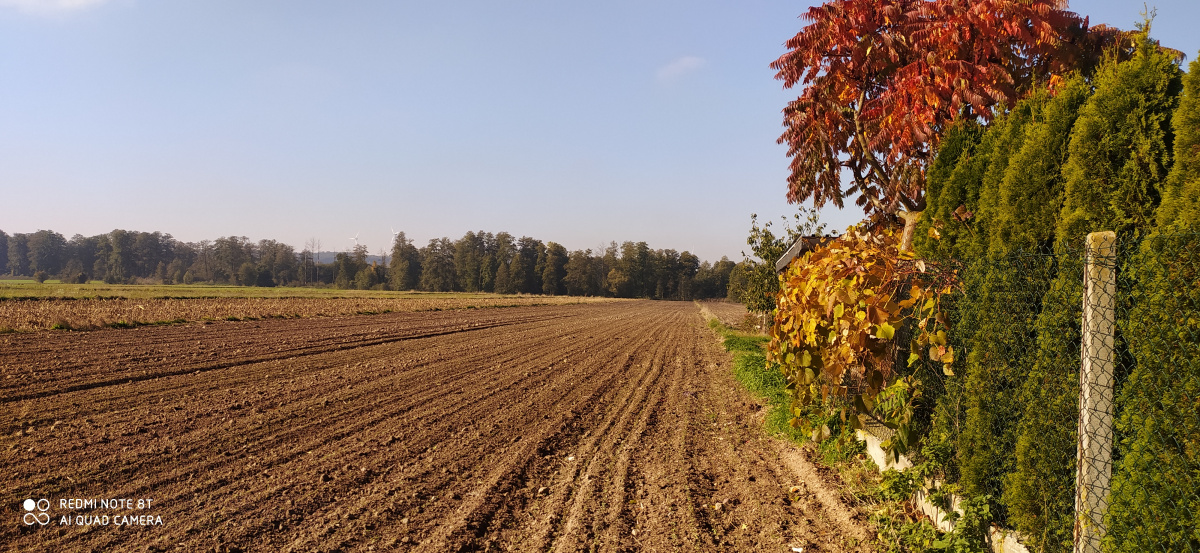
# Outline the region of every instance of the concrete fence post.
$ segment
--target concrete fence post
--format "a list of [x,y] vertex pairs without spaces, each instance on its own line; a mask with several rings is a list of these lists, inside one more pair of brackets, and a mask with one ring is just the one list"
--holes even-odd
[[1116,235],[1112,230],[1088,234],[1086,241],[1086,263],[1084,273],[1079,415],[1078,429],[1077,473],[1075,503],[1074,552],[1101,552],[1101,541],[1105,534],[1104,518],[1108,506],[1112,466],[1114,394],[1114,357],[1116,285],[1115,279]]

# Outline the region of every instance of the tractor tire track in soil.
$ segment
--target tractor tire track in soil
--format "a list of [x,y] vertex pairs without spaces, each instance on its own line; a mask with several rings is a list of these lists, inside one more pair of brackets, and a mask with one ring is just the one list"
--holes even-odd
[[[3,469],[0,541],[13,550],[142,551],[521,551],[635,550],[865,551],[866,526],[792,449],[764,436],[758,406],[732,381],[726,355],[692,303],[632,301],[599,304],[194,324],[85,332],[41,332],[0,335],[0,465]],[[58,525],[60,515],[160,515],[162,526]],[[151,510],[123,511],[59,508],[65,498],[153,498]],[[51,524],[23,524],[25,498],[50,498]]]

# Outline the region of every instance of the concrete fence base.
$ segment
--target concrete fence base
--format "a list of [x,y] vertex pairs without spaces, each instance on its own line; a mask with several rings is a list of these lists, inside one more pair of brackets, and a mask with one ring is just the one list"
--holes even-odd
[[[881,445],[882,439],[867,431],[856,430],[858,439],[866,444],[867,453],[875,463],[881,473],[889,468],[899,471],[912,467],[912,463],[902,454],[895,463],[884,451]],[[931,519],[940,531],[949,532],[953,530],[953,524],[950,520],[949,513],[932,504],[928,499],[928,490],[941,482],[929,482],[915,493],[911,501],[916,508]],[[992,551],[996,553],[1029,553],[1028,549],[1023,545],[1017,532],[993,526],[989,531]],[[950,496],[951,507],[961,515],[960,499],[956,496]]]

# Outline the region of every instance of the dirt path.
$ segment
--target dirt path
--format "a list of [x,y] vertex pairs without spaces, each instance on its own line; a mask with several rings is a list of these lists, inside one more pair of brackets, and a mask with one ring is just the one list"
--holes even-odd
[[[625,302],[607,304],[185,325],[76,333],[46,332],[0,335],[0,542],[14,550],[361,551],[554,551],[601,550],[856,551],[866,535],[862,525],[790,450],[764,437],[756,418],[759,408],[730,379],[726,356],[691,303]],[[84,508],[59,502],[68,499],[153,499],[148,509]],[[49,498],[49,509],[24,510],[26,498]],[[117,516],[138,517],[133,525],[117,525]],[[108,515],[108,525],[90,519]]]

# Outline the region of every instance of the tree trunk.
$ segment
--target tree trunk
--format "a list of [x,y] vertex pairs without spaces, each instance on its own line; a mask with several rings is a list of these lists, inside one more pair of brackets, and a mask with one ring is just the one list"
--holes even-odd
[[913,238],[916,225],[921,217],[922,211],[902,211],[897,214],[906,222],[902,233],[900,249],[901,252],[912,251]]

